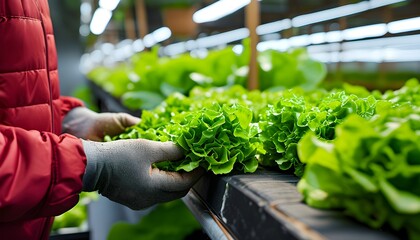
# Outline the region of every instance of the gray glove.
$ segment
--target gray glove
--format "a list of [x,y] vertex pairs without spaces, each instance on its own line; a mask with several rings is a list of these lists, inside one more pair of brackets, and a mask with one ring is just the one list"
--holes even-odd
[[83,139],[87,139],[97,141],[102,141],[105,135],[114,136],[124,131],[128,127],[136,124],[141,120],[126,113],[97,113],[90,110],[84,107],[78,107],[73,109],[67,114],[63,120],[63,132],[69,133],[75,136]]
[[183,197],[204,172],[202,168],[188,173],[168,172],[160,170],[151,166],[155,162],[170,160],[177,160],[182,159],[183,155],[182,151],[172,142],[159,142],[140,139],[135,140],[121,140],[110,142],[95,142],[82,140],[87,160],[87,166],[83,180],[83,191],[93,191],[97,190],[103,195],[107,197],[111,200],[122,204],[136,210],[148,207],[154,204],[168,201]]

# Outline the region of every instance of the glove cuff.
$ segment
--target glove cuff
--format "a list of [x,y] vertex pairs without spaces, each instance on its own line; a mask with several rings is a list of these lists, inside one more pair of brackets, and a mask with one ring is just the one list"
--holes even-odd
[[98,190],[97,187],[98,179],[99,179],[97,159],[96,158],[97,154],[97,150],[94,142],[82,140],[82,142],[85,153],[87,159],[87,163],[85,172],[83,178],[83,184],[82,191],[84,191],[89,192]]

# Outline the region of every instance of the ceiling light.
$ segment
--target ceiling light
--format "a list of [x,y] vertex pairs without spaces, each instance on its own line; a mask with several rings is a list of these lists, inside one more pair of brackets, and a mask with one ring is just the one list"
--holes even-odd
[[372,37],[377,37],[385,35],[387,32],[387,25],[385,24],[373,24],[375,25],[370,25],[352,28],[343,30],[342,33],[344,41],[345,40],[351,40],[367,38]]
[[172,33],[170,29],[167,27],[162,27],[152,32],[152,35],[156,42],[161,42],[166,40],[170,37]]
[[204,8],[199,10],[193,14],[193,21],[197,23],[201,23],[215,21],[240,9],[250,3],[250,0],[220,0]]
[[298,16],[292,19],[292,23],[293,27],[300,27],[308,25],[319,22],[325,21],[342,17],[346,16],[365,11],[369,9],[369,5],[368,1],[364,1],[358,3],[346,5],[317,12]]
[[112,16],[112,12],[106,9],[102,8],[98,8],[94,13],[92,20],[90,24],[90,31],[94,34],[98,35],[104,32],[104,31]]
[[414,18],[407,19],[396,21],[395,21],[388,23],[388,31],[393,34],[398,33],[411,31],[420,30],[420,17],[416,17]]
[[257,34],[260,35],[268,34],[281,31],[292,27],[292,21],[289,19],[285,19],[281,20],[264,24],[258,26],[256,30]]

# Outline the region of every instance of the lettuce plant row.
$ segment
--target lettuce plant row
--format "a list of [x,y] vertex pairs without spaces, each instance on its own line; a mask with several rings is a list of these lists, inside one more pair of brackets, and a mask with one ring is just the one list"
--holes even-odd
[[[418,95],[411,89],[418,89],[418,82],[414,80],[408,82],[406,86],[396,91],[379,94],[378,93],[363,97],[340,90],[325,91],[321,89],[308,91],[298,88],[287,90],[272,92],[249,91],[240,86],[236,86],[225,88],[209,88],[197,87],[192,89],[188,97],[178,93],[172,94],[161,104],[153,110],[143,111],[141,122],[137,125],[129,128],[122,134],[107,138],[111,140],[133,138],[142,138],[160,141],[173,141],[184,149],[187,157],[184,161],[168,164],[165,169],[192,171],[196,167],[201,166],[216,173],[228,173],[234,169],[247,172],[252,172],[256,170],[257,165],[269,167],[277,166],[282,170],[293,170],[298,177],[302,176],[305,167],[298,155],[298,143],[307,132],[311,132],[318,138],[324,140],[334,140],[336,133],[335,129],[347,116],[355,114],[365,119],[372,119],[387,104],[393,107],[404,105],[419,104]],[[235,164],[237,156],[239,165]]]
[[202,167],[216,174],[225,174],[233,172],[253,173],[258,167],[274,167],[282,171],[291,171],[301,179],[297,188],[303,195],[305,202],[314,207],[342,209],[348,214],[372,227],[390,226],[395,230],[405,232],[410,239],[418,239],[420,235],[420,148],[420,83],[412,78],[401,89],[383,93],[371,92],[352,86],[329,91],[319,89],[310,91],[299,88],[277,91],[249,91],[240,86],[214,88],[194,87],[187,96],[177,93],[171,95],[154,110],[144,111],[140,123],[117,136],[108,136],[106,140],[129,139],[142,138],[159,141],[173,141],[183,149],[186,157],[181,161],[160,163],[154,167],[172,171],[190,171],[198,167]]

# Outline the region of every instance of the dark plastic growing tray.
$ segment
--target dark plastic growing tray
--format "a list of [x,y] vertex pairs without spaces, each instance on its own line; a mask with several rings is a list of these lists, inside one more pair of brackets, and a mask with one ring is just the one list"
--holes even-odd
[[310,207],[302,202],[302,198],[296,187],[298,180],[296,176],[265,170],[261,170],[256,173],[224,176],[216,176],[209,174],[201,179],[184,199],[184,201],[204,227],[210,230],[206,233],[213,239],[300,239],[381,240],[402,239],[406,237],[382,230],[374,230],[344,215],[341,211],[321,210]]
[[113,96],[109,93],[105,91],[99,86],[93,82],[89,80],[87,80],[88,85],[92,92],[93,96],[93,100],[96,105],[101,112],[124,112],[129,113],[134,116],[139,117],[141,116],[141,110],[133,111],[122,105],[119,99]]
[[49,238],[49,240],[88,240],[90,239],[90,235],[88,231],[81,231],[81,232],[63,233],[60,234],[56,233],[52,234]]

